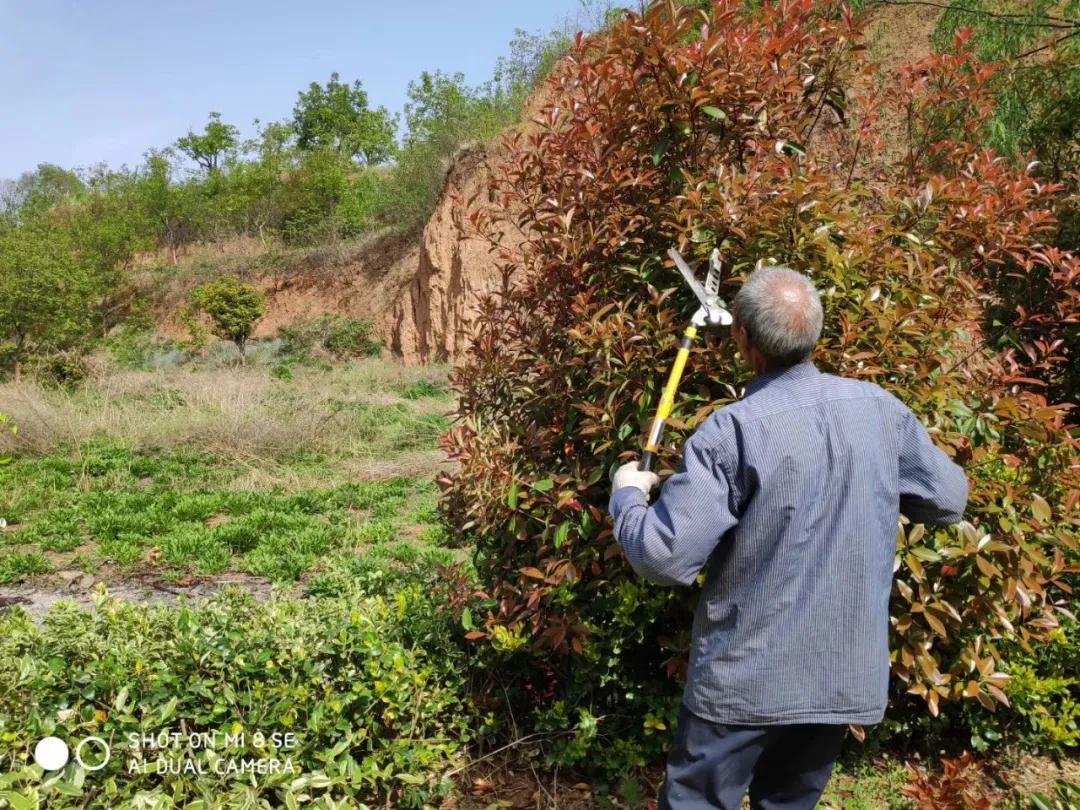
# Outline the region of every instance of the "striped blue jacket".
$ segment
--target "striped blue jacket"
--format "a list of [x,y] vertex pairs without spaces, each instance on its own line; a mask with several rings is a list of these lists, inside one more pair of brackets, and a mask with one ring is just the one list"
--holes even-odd
[[914,522],[945,524],[960,521],[968,497],[965,473],[935,446],[923,426],[905,405],[876,385],[823,374],[810,361],[760,376],[747,386],[744,399],[715,411],[686,443],[681,469],[667,480],[653,506],[636,487],[621,488],[610,497],[616,537],[635,572],[661,584],[691,585],[703,570],[704,581],[694,621],[684,705],[702,718],[725,724],[877,723],[885,712],[889,671],[888,608],[901,511]]

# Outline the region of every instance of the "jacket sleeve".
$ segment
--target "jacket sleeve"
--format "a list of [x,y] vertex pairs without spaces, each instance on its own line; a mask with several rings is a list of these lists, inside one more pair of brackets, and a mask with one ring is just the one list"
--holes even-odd
[[707,448],[699,447],[697,434],[686,443],[681,469],[667,480],[657,501],[650,507],[644,494],[638,488],[626,487],[612,493],[610,507],[615,523],[615,537],[636,573],[654,582],[669,585],[691,585],[724,534],[738,523],[733,513],[731,493],[726,476]]
[[910,519],[916,522],[938,525],[946,525],[959,522],[963,517],[968,495],[968,484],[963,469],[934,444],[925,428],[906,406],[902,406],[899,448],[899,479],[900,511]]

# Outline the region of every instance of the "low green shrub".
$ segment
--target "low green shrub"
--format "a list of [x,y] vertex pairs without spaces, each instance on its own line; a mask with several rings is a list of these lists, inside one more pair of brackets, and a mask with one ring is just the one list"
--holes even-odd
[[26,576],[46,573],[52,570],[51,564],[39,553],[32,552],[28,553],[6,553],[0,554],[0,585],[18,581]]
[[[249,594],[233,589],[202,605],[142,607],[99,595],[92,614],[63,603],[53,608],[39,628],[21,609],[0,615],[0,757],[7,773],[0,782],[0,797],[14,807],[84,808],[187,807],[210,808],[323,806],[356,807],[367,801],[405,808],[422,806],[448,791],[443,775],[457,760],[468,737],[470,710],[464,696],[464,656],[430,589],[407,582],[386,595],[370,595],[361,588],[343,586],[340,594],[319,599],[255,601]],[[30,762],[36,740],[55,734],[73,746],[90,735],[110,742],[112,756],[101,771],[86,772],[73,763],[48,776]],[[135,747],[129,735],[156,735],[183,732],[184,744],[169,741],[159,750]],[[261,761],[276,772],[240,773],[234,765],[245,760]],[[187,745],[187,734],[200,734],[201,746]]]
[[356,533],[357,540],[363,543],[377,545],[392,542],[399,534],[391,522],[381,519],[375,519],[361,525]]
[[323,341],[324,347],[337,358],[371,356],[377,356],[381,350],[381,343],[373,337],[373,326],[371,321],[340,318],[332,318]]
[[417,400],[426,398],[446,396],[450,390],[448,385],[444,382],[439,382],[427,379],[420,379],[403,390],[402,397],[408,400]]
[[360,556],[349,553],[338,553],[328,557],[324,568],[309,581],[306,591],[309,597],[320,598],[335,597],[350,593],[361,593],[367,596],[390,596],[405,587],[417,586],[428,592],[441,593],[444,589],[444,572],[426,558],[407,563],[401,560],[369,554]]
[[282,355],[302,362],[313,360],[313,354],[323,353],[337,359],[378,356],[382,348],[381,343],[373,336],[373,325],[370,321],[346,318],[331,314],[325,314],[315,319],[281,327],[279,333]]
[[969,722],[973,730],[971,744],[975,750],[984,751],[1006,736],[1021,748],[1034,751],[1049,750],[1059,753],[1080,748],[1080,623],[1070,617],[1063,617],[1061,626],[1050,632],[1042,642],[1026,650],[1017,644],[1002,644],[1007,663],[1004,671],[1010,677],[1004,688],[1009,703],[991,715],[973,712]]
[[211,331],[219,338],[233,342],[237,347],[241,360],[245,359],[246,346],[256,323],[265,311],[265,297],[258,287],[231,276],[223,276],[194,289],[190,295],[192,305],[211,319]]
[[[13,423],[10,416],[0,411],[0,438],[6,435],[14,437],[17,433],[17,427]],[[0,465],[7,464],[10,460],[10,456],[0,451]]]
[[121,368],[135,370],[152,370],[163,364],[176,363],[182,358],[183,347],[174,340],[156,337],[147,327],[137,324],[131,327],[126,326],[118,328],[108,335],[102,342],[114,362]]
[[77,385],[87,378],[89,371],[85,355],[79,351],[62,351],[36,355],[31,358],[26,367],[29,374],[44,385],[52,386],[65,387]]

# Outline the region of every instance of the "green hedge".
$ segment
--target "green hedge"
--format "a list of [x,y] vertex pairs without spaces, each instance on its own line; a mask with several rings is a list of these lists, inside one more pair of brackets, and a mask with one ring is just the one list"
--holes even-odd
[[[327,599],[255,601],[249,594],[234,589],[198,606],[138,606],[101,595],[92,614],[63,603],[52,608],[39,628],[21,608],[0,615],[0,800],[15,808],[252,807],[355,807],[363,800],[416,808],[446,792],[445,772],[456,763],[468,738],[470,712],[464,697],[463,660],[445,618],[421,583],[413,582],[384,595],[371,595],[355,586]],[[45,774],[32,761],[36,741],[51,734],[66,740],[72,749],[90,734],[111,742],[112,757],[102,770],[89,773],[71,762],[61,771]],[[128,734],[208,734],[201,748],[161,738],[162,750],[134,747]],[[275,748],[270,735],[296,734],[295,741]],[[243,773],[252,766],[277,773]],[[243,740],[226,741],[225,734],[243,735]]]

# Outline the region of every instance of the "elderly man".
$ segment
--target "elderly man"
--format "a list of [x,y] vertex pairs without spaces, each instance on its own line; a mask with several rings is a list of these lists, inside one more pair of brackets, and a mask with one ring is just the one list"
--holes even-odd
[[704,569],[702,592],[693,625],[688,678],[661,799],[661,808],[737,810],[748,788],[752,806],[764,810],[813,808],[824,790],[848,725],[880,722],[887,703],[889,600],[900,511],[915,522],[942,524],[960,521],[968,497],[964,472],[936,447],[912,411],[876,385],[821,373],[809,360],[822,329],[823,313],[819,297],[808,277],[781,266],[753,271],[735,297],[733,333],[742,358],[757,374],[740,401],[715,411],[685,445],[682,464],[651,507],[647,498],[659,479],[631,461],[615,473],[610,506],[618,542],[637,574],[664,585],[692,585]]

